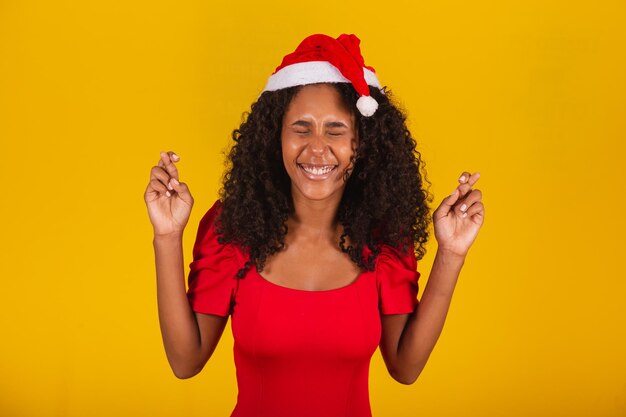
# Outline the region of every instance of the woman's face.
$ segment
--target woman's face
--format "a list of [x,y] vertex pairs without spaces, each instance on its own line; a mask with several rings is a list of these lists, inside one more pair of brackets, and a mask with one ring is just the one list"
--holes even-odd
[[284,116],[281,135],[283,162],[291,181],[292,197],[314,200],[335,200],[340,201],[345,185],[343,177],[345,171],[352,169],[351,158],[356,150],[357,140],[354,114],[342,104],[340,93],[331,86],[324,84],[304,86],[293,98]]

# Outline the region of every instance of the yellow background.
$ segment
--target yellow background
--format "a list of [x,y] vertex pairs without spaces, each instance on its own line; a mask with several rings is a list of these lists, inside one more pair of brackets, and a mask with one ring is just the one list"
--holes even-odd
[[[151,167],[157,163],[161,149],[180,154],[179,173],[196,199],[184,239],[187,269],[198,222],[217,196],[228,137],[282,58],[310,33],[355,33],[361,38],[363,55],[408,111],[410,125],[426,164],[436,205],[454,189],[461,171],[482,172],[478,184],[486,209],[485,223],[463,268],[442,335],[417,383],[407,387],[388,376],[378,350],[371,363],[370,388],[373,416],[626,416],[625,208],[626,6],[623,1],[570,2],[566,1],[357,1],[252,2],[72,1],[0,1],[1,252],[0,273],[0,416],[228,416],[237,399],[230,322],[217,350],[201,374],[189,380],[177,380],[167,364],[158,324],[152,230],[143,198]],[[419,263],[421,298],[437,247],[433,236],[427,256]]]

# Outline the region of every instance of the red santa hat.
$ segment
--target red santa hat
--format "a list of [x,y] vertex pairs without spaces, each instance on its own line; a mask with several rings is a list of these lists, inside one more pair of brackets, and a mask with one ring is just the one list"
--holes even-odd
[[304,39],[299,45],[294,52],[285,56],[280,64],[269,78],[263,91],[273,91],[294,86],[326,82],[335,83],[340,82],[351,83],[360,96],[356,104],[359,111],[362,115],[368,117],[374,114],[378,107],[376,100],[370,96],[368,85],[382,89],[375,72],[374,68],[365,65],[359,47],[360,39],[353,34],[342,34],[337,39],[321,34],[314,34]]

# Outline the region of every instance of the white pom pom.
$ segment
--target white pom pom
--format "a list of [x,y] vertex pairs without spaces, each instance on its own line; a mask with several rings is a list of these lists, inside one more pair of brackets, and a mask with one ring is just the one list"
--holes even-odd
[[356,105],[359,111],[363,116],[368,117],[374,114],[378,107],[378,104],[376,100],[370,96],[361,96],[357,101]]

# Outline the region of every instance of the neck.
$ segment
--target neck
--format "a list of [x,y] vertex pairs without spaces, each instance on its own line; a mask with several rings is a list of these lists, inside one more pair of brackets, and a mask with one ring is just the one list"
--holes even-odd
[[293,194],[294,212],[288,221],[289,234],[295,234],[297,238],[306,238],[308,241],[321,239],[326,240],[330,239],[334,242],[339,237],[338,232],[337,212],[340,203],[341,195],[323,200],[311,200]]

